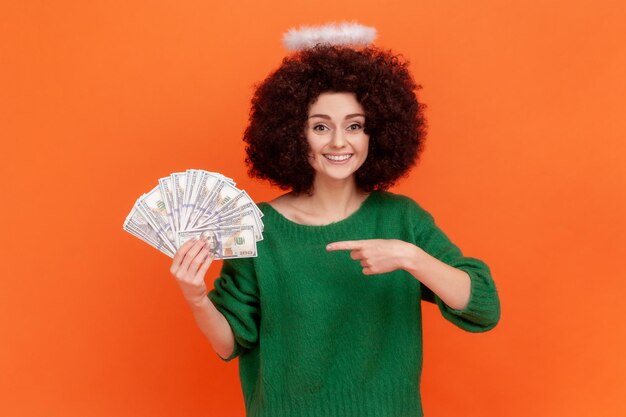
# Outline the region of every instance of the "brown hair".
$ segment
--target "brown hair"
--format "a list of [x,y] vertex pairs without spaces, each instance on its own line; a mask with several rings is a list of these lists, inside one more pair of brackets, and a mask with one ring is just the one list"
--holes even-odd
[[357,49],[345,47],[319,45],[313,48],[298,52],[285,58],[281,66],[258,85],[252,99],[249,123],[244,135],[247,155],[246,161],[251,176],[267,180],[283,189],[291,189],[297,193],[311,191],[315,173],[308,160],[309,149],[304,130],[310,107],[323,92],[353,92],[366,113],[364,132],[370,136],[368,158],[355,174],[356,185],[360,189],[367,192],[377,189],[388,189],[415,164],[422,150],[426,132],[426,124],[423,112],[425,105],[418,102],[415,92],[422,87],[415,83],[407,68],[408,63],[398,55],[372,47]]

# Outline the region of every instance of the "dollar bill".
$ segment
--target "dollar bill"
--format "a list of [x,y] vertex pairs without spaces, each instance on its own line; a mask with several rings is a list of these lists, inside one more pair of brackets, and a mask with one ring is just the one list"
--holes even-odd
[[138,200],[138,208],[146,218],[153,226],[159,234],[173,245],[175,241],[175,237],[174,230],[169,222],[166,208],[160,191],[160,187],[158,185]]
[[240,190],[226,182],[218,179],[209,196],[209,197],[197,214],[194,223],[207,223],[207,219],[213,216],[213,214],[226,204],[229,200],[238,194]]
[[245,225],[253,227],[255,238],[258,241],[262,240],[262,229],[253,209],[247,209],[225,217],[215,217],[212,222],[199,227],[195,227],[189,230],[199,230],[211,228],[220,228]]
[[172,187],[172,192],[173,208],[174,216],[178,219],[178,226],[177,230],[182,230],[182,225],[180,221],[184,199],[186,184],[186,172],[181,172],[177,173],[173,173],[170,175]]
[[209,172],[203,172],[203,173],[198,184],[198,192],[196,202],[191,212],[190,217],[187,223],[188,226],[194,226],[201,214],[207,211],[207,209],[211,202],[217,187],[221,180],[220,176]]
[[248,208],[252,208],[255,212],[256,216],[260,219],[263,215],[256,205],[250,197],[245,190],[241,190],[239,194],[232,199],[220,210],[215,213],[218,215],[227,216],[238,210],[243,210]]
[[177,217],[174,216],[173,206],[173,202],[172,183],[170,177],[159,178],[159,185],[161,194],[166,208],[168,219],[170,223],[172,230],[179,230],[178,221]]
[[172,257],[174,254],[174,248],[157,233],[153,226],[139,210],[136,203],[135,205],[127,217],[123,225],[123,229],[131,233]]
[[124,230],[142,240],[165,254],[170,257],[174,257],[174,254],[169,247],[163,244],[162,242],[154,241],[147,235],[143,233],[132,225],[128,225],[124,227]]
[[246,192],[237,188],[233,180],[219,173],[195,169],[190,169],[183,172],[177,172],[158,180],[158,185],[139,197],[123,224],[123,230],[137,237],[171,257],[185,241],[195,236],[205,236],[211,243],[215,257],[219,259],[256,256],[256,242],[262,240],[263,224],[261,220],[262,214],[254,202]]
[[220,194],[214,198],[214,202],[212,206],[196,220],[195,225],[197,228],[215,221],[215,218],[230,216],[238,211],[242,211],[251,207],[255,212],[255,216],[260,220],[256,223],[261,223],[260,219],[263,215],[256,205],[245,191],[237,190],[239,192],[236,193],[228,189],[224,191],[224,187],[219,187],[217,191]]
[[186,181],[184,193],[183,198],[183,202],[181,216],[182,221],[180,226],[181,230],[186,229],[191,209],[194,202],[194,199],[197,195],[197,191],[196,182],[198,181],[201,174],[201,171],[193,169],[186,170]]
[[256,222],[260,230],[262,231],[264,226],[261,218],[263,215],[254,202],[251,200],[247,202],[240,200],[239,201],[243,203],[240,205],[239,204],[234,205],[232,209],[220,212],[215,215],[216,218],[223,218],[230,217],[239,213],[246,211],[251,210],[256,219]]
[[225,259],[245,257],[257,257],[256,240],[252,226],[243,225],[234,227],[227,227],[219,229],[207,229],[184,231],[178,231],[179,240],[179,244],[182,245],[190,239],[194,239],[205,238],[211,255],[215,259]]

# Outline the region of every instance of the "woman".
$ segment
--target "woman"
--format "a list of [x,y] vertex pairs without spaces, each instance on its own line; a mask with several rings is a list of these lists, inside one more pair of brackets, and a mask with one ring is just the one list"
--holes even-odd
[[245,136],[250,174],[290,191],[271,202],[258,205],[264,214],[265,234],[258,246],[258,257],[225,261],[220,276],[209,296],[203,278],[211,262],[204,240],[187,242],[176,254],[170,271],[176,276],[199,325],[220,357],[227,361],[239,356],[240,376],[248,416],[422,416],[419,386],[422,363],[421,300],[436,302],[445,318],[465,330],[476,332],[492,329],[500,318],[499,299],[487,265],[477,259],[465,257],[435,224],[432,216],[409,198],[384,191],[409,170],[419,156],[425,134],[423,107],[416,99],[416,88],[405,62],[390,52],[371,47],[319,45],[290,55],[256,90]]

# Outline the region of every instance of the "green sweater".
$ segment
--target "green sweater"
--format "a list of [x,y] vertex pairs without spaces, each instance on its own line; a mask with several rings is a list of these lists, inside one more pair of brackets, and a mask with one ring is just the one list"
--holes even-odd
[[[226,261],[209,297],[230,323],[236,342],[235,351],[226,361],[239,357],[239,372],[248,417],[421,417],[420,378],[422,366],[422,329],[421,300],[436,302],[445,318],[467,331],[480,332],[493,328],[499,320],[500,309],[498,296],[488,266],[478,259],[465,257],[434,223],[433,217],[410,198],[386,192],[373,192],[356,212],[344,220],[324,226],[301,225],[288,220],[266,203],[258,205],[264,214],[264,240],[258,243],[258,257]],[[401,270],[379,275],[363,275],[360,264],[350,258],[349,251],[326,252],[325,246],[331,241],[374,239],[398,239],[413,243],[440,260],[467,272],[471,278],[471,294],[469,304],[463,311],[451,309],[409,273]]]

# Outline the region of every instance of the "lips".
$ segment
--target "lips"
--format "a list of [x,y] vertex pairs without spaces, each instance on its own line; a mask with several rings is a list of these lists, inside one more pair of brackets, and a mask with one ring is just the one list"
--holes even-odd
[[323,156],[327,159],[336,162],[340,162],[345,161],[352,157],[353,154],[324,154]]

